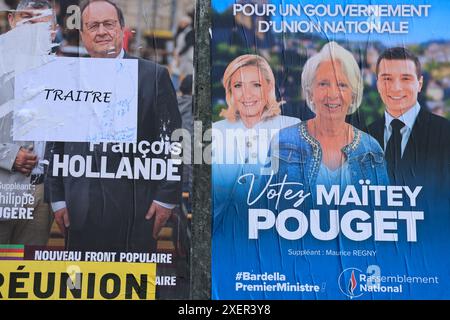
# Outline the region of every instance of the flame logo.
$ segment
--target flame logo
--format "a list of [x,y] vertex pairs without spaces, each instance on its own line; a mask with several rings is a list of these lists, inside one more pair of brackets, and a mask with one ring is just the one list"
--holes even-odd
[[343,294],[351,299],[357,298],[363,295],[363,293],[358,287],[358,281],[359,275],[363,274],[362,270],[352,267],[346,269],[341,272],[338,278],[339,289],[341,292]]
[[355,296],[354,291],[356,289],[357,283],[354,270],[353,270],[351,274],[351,277],[349,283],[348,290],[351,296]]

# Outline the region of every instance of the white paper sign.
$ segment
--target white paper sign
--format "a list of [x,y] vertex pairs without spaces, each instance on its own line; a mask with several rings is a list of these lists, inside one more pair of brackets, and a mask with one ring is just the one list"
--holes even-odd
[[21,74],[15,78],[15,95],[13,137],[15,141],[57,141],[80,142],[137,142],[138,61],[134,59],[112,59],[55,57],[52,61],[44,65]]

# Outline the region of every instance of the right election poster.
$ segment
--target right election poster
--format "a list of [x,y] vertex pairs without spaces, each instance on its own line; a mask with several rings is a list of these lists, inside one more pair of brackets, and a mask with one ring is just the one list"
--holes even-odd
[[179,136],[189,136],[193,129],[192,103],[193,77],[195,0],[85,0],[0,0],[0,300],[152,300],[185,299],[190,296],[190,276],[192,165],[181,160],[180,155],[188,154],[190,149],[186,143],[181,144]]
[[234,1],[212,0],[211,82],[213,122],[212,194],[213,206],[212,253],[212,298],[218,299],[450,299],[450,192],[450,34],[447,25],[450,3],[439,1],[325,1]]

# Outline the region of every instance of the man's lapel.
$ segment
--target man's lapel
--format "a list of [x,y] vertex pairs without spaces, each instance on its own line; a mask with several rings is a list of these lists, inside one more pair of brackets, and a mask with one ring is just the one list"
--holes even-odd
[[422,107],[421,108],[414,124],[409,138],[403,154],[402,161],[405,161],[409,163],[417,163],[419,156],[426,150],[421,150],[424,143],[427,139],[427,124],[429,121],[429,115],[427,111]]
[[368,129],[368,133],[377,140],[380,145],[383,149],[384,151],[384,132],[385,118],[384,113],[382,117],[382,118],[376,121],[371,125],[370,125]]

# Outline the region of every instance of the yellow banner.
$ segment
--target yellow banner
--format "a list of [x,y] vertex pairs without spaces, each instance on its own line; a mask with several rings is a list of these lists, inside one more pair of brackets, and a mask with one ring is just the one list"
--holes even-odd
[[70,300],[155,300],[156,270],[156,263],[123,263],[115,262],[111,263],[101,262],[21,261],[0,261],[0,299],[6,299],[19,300],[23,299],[32,300],[54,300],[59,299]]

